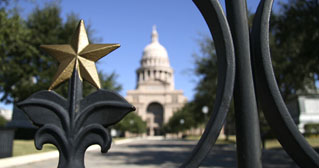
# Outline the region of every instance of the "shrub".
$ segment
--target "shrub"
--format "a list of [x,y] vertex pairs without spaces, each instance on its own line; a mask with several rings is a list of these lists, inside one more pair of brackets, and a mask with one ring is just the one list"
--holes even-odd
[[305,132],[306,135],[310,135],[313,134],[318,135],[319,133],[319,123],[309,123],[311,124],[307,124],[304,126]]
[[114,128],[123,132],[127,131],[133,133],[139,134],[147,132],[146,131],[146,122],[142,120],[140,116],[133,112],[132,112],[125,116],[120,122],[114,126]]
[[0,127],[5,127],[6,123],[8,122],[4,117],[0,115]]

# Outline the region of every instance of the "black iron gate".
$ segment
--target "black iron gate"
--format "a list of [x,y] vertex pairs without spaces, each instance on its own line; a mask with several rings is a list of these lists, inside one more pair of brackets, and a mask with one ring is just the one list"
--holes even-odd
[[[189,158],[180,167],[198,167],[214,145],[225,121],[231,100],[234,94],[236,118],[236,130],[238,167],[247,168],[257,168],[262,167],[261,160],[261,150],[259,124],[257,110],[257,99],[273,131],[283,147],[299,166],[310,168],[319,168],[319,156],[307,142],[297,129],[282,99],[274,76],[269,49],[269,21],[273,0],[261,0],[257,10],[251,31],[248,25],[246,0],[226,0],[227,19],[218,0],[194,0],[206,21],[213,37],[218,59],[218,85],[216,99],[212,115],[200,140]],[[59,57],[64,54],[73,59],[67,60],[73,63],[71,67],[63,67],[70,73],[60,78],[64,80],[70,78],[69,94],[68,101],[52,91],[45,91],[37,92],[19,105],[27,114],[34,124],[40,127],[35,138],[36,147],[40,150],[44,143],[53,143],[60,151],[59,167],[84,167],[84,154],[87,147],[93,144],[100,144],[104,153],[110,148],[111,138],[102,126],[109,126],[117,122],[134,108],[116,93],[100,90],[82,99],[82,78],[89,81],[99,89],[96,79],[90,75],[94,69],[86,71],[82,58],[88,59],[88,56],[99,55],[92,59],[93,63],[101,58],[101,54],[105,55],[117,48],[117,44],[108,44],[101,46],[90,44],[82,39],[85,32],[84,26],[81,21],[71,44],[72,45],[44,46],[46,51],[57,58],[62,66],[67,59]],[[62,73],[64,69],[58,69]]]

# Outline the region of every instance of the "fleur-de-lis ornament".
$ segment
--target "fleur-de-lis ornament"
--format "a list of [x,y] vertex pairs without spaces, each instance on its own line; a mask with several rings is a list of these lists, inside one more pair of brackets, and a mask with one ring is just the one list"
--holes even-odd
[[[102,90],[95,64],[99,59],[121,46],[118,44],[89,44],[88,39],[83,20],[81,20],[73,36],[70,44],[60,45],[42,45],[41,48],[58,60],[60,64],[49,90],[37,92],[25,100],[17,104],[27,115],[34,125],[40,127],[35,136],[35,145],[38,150],[42,149],[43,144],[48,143],[54,144],[58,149],[60,154],[58,167],[63,168],[84,168],[84,155],[87,148],[93,144],[100,144],[102,152],[107,152],[110,147],[112,139],[106,128],[120,121],[128,113],[135,110],[135,107],[129,104],[125,99],[115,92]],[[66,99],[52,90],[67,79],[69,79],[69,90],[68,99]],[[97,91],[84,98],[82,96],[82,83],[83,79],[87,81],[98,89]]]

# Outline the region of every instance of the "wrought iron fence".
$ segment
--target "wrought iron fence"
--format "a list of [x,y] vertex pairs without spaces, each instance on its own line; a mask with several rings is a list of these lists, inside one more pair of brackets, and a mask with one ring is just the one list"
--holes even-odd
[[[273,0],[260,0],[251,31],[248,25],[246,0],[226,0],[226,16],[218,0],[194,0],[205,19],[213,37],[218,59],[218,83],[216,99],[212,115],[201,138],[188,159],[180,167],[198,167],[214,145],[225,121],[233,95],[235,102],[237,149],[238,167],[251,168],[262,167],[261,160],[261,150],[259,124],[257,110],[257,99],[258,99],[268,122],[283,147],[299,166],[308,168],[319,167],[319,156],[307,142],[297,129],[282,99],[274,76],[269,49],[269,21]],[[55,82],[52,88],[60,82],[69,78],[69,96],[67,100],[59,95],[52,91],[45,91],[37,92],[19,105],[27,114],[34,124],[40,127],[35,137],[36,148],[40,149],[44,143],[51,143],[58,147],[60,154],[58,167],[84,167],[84,154],[87,147],[93,144],[99,144],[102,148],[102,152],[107,152],[110,146],[111,138],[103,126],[107,127],[117,122],[129,112],[135,109],[116,93],[100,90],[82,99],[82,77],[99,88],[97,80],[94,73],[97,69],[86,69],[85,64],[89,67],[103,55],[107,54],[117,48],[119,45],[106,45],[100,46],[88,43],[87,39],[82,39],[86,33],[81,21],[73,39],[71,45],[44,46],[45,50],[59,60],[60,65]],[[86,63],[88,56],[95,57]],[[61,58],[62,54],[69,58]]]

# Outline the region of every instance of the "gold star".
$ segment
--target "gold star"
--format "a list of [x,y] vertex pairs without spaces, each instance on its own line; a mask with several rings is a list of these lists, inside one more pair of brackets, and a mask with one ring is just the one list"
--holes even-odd
[[98,60],[111,52],[121,46],[118,44],[89,44],[89,43],[83,20],[81,20],[78,25],[76,30],[72,37],[71,44],[59,45],[41,45],[40,47],[46,51],[49,54],[53,56],[57,59],[60,64],[58,68],[57,72],[51,85],[48,90],[51,90],[58,85],[68,79],[72,76],[72,72],[76,69],[78,73],[81,80],[86,80],[94,86],[99,89],[101,87],[95,63]]

